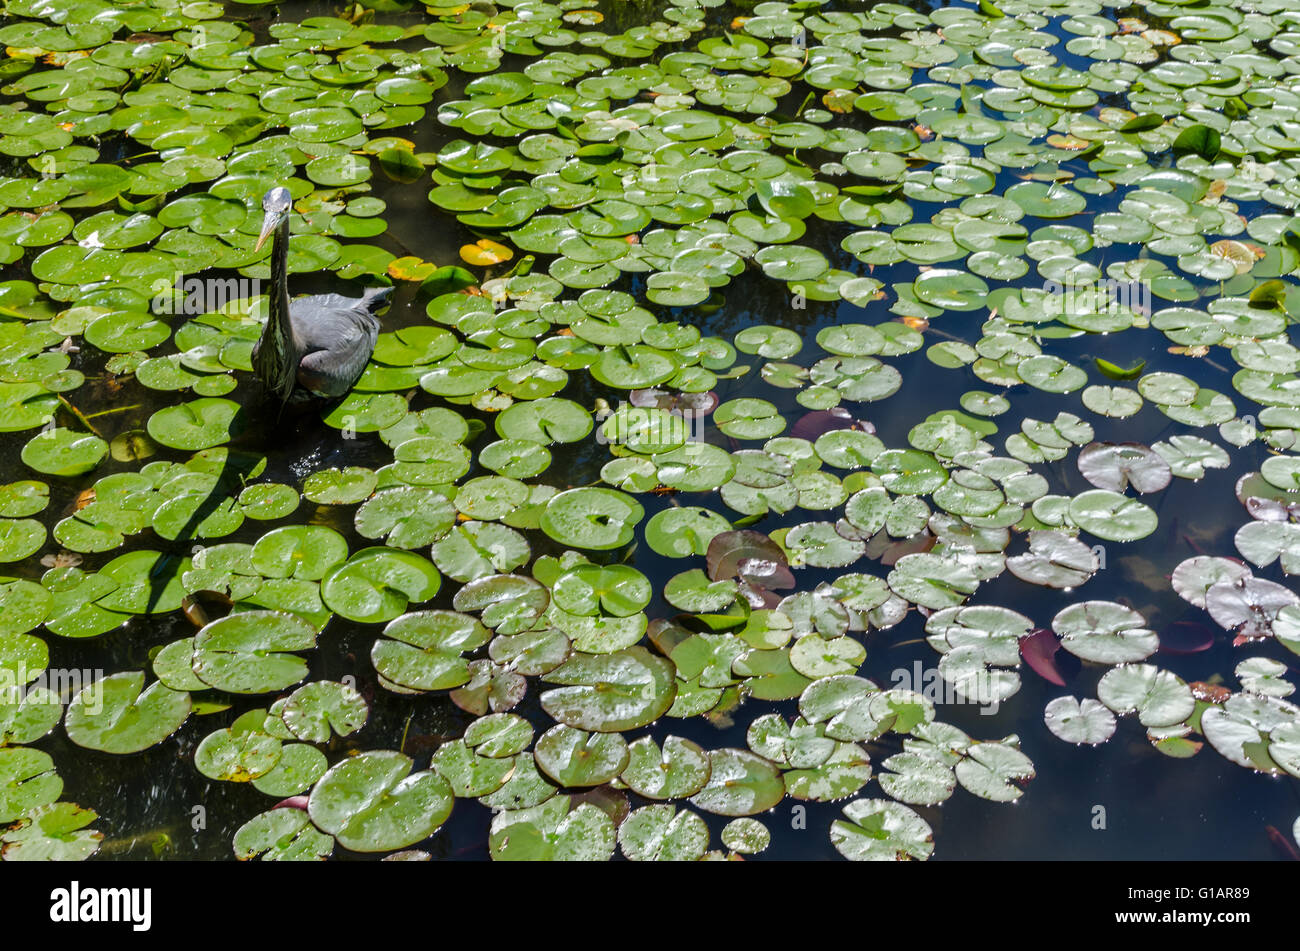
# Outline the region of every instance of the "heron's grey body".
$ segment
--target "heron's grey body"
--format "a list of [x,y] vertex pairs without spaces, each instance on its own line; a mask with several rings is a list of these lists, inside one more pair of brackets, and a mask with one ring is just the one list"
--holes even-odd
[[368,288],[361,298],[349,298],[336,294],[314,295],[289,301],[287,282],[288,216],[291,200],[286,188],[274,188],[262,199],[267,214],[259,244],[270,234],[274,234],[271,267],[272,286],[267,324],[252,353],[253,369],[268,391],[283,403],[300,394],[332,399],[344,396],[361,375],[375,347],[380,324],[375,312],[385,304],[393,287]]
[[[335,294],[307,296],[289,302],[289,348],[284,357],[290,366],[296,365],[295,383],[315,396],[333,399],[345,395],[362,373],[376,345],[380,322],[375,313],[392,293],[392,287],[366,289],[362,298],[350,298]],[[253,352],[254,365],[258,362],[260,349],[267,338],[265,334],[255,346]]]

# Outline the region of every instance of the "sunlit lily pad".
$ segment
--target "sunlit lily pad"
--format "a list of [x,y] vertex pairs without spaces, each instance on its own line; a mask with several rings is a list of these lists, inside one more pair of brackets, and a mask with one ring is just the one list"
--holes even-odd
[[709,755],[711,770],[708,783],[689,801],[704,811],[727,816],[748,816],[763,812],[777,804],[785,795],[785,785],[780,772],[770,761],[744,750],[727,748],[711,751]]
[[192,666],[195,675],[205,683],[231,693],[266,693],[283,689],[304,679],[307,673],[307,662],[291,652],[313,648],[316,643],[316,629],[303,619],[287,613],[267,611],[249,611],[229,615],[205,625],[195,636]]
[[412,761],[399,752],[373,750],[335,764],[314,786],[308,805],[308,813],[316,826],[332,835],[343,847],[362,852],[380,852],[404,848],[431,836],[450,815],[454,798],[446,781],[432,771],[411,772]]
[[229,440],[240,431],[242,407],[232,400],[212,397],[194,400],[160,410],[151,416],[147,425],[150,437],[162,445],[177,449],[193,451],[220,445]]
[[590,803],[574,803],[568,796],[556,796],[539,805],[528,808],[498,812],[492,822],[489,847],[493,859],[499,861],[605,861],[613,855],[616,841],[615,825],[606,813]]
[[384,629],[385,638],[376,641],[371,652],[371,659],[377,671],[388,681],[413,690],[435,690],[456,687],[470,681],[470,666],[462,654],[486,643],[490,637],[487,629],[473,617],[455,612],[438,610],[409,613],[394,619]]
[[1109,541],[1126,542],[1146,537],[1156,529],[1158,520],[1155,511],[1145,504],[1106,489],[1096,489],[1082,493],[1074,498],[1069,509],[1071,519],[1083,529],[1098,537]]
[[1145,621],[1141,614],[1121,604],[1107,601],[1084,601],[1073,604],[1059,612],[1053,619],[1052,628],[1060,637],[1061,646],[1082,659],[1098,663],[1121,664],[1143,660],[1155,652],[1159,646],[1159,635],[1145,627]]
[[674,736],[668,736],[661,746],[647,736],[630,743],[628,761],[619,778],[639,794],[650,799],[669,799],[686,798],[700,791],[708,780],[711,770],[711,763],[705,751],[693,742]]
[[925,821],[907,806],[886,800],[859,799],[843,808],[844,819],[832,823],[831,840],[838,851],[848,859],[858,861],[892,861],[913,859],[923,861],[929,858],[934,848],[931,829]]
[[178,729],[190,715],[191,706],[188,693],[173,691],[156,681],[145,688],[145,675],[141,672],[126,672],[110,675],[87,686],[69,702],[64,725],[71,740],[79,746],[116,754],[134,753],[160,743]]
[[236,857],[242,861],[259,857],[264,861],[312,861],[321,860],[329,856],[334,846],[333,838],[317,830],[304,809],[276,808],[260,814],[249,820],[235,832],[233,844]]
[[321,593],[324,602],[331,610],[351,620],[372,623],[390,621],[404,611],[408,604],[428,601],[438,592],[441,580],[437,569],[423,557],[411,553],[384,547],[370,547],[356,552],[343,564],[335,568],[322,580]]
[[199,772],[211,779],[232,782],[249,782],[271,771],[281,757],[281,741],[271,736],[260,732],[225,729],[210,733],[195,750],[195,765]]
[[607,489],[585,487],[565,491],[553,496],[547,503],[540,523],[544,532],[557,542],[574,547],[602,550],[619,547],[631,540],[635,527],[645,514],[642,506],[625,493]]
[[557,720],[580,729],[602,732],[619,732],[648,724],[662,716],[672,704],[675,695],[674,668],[670,662],[639,647],[631,647],[615,653],[575,656],[542,677],[545,683],[560,685],[543,693],[541,699],[542,707]]

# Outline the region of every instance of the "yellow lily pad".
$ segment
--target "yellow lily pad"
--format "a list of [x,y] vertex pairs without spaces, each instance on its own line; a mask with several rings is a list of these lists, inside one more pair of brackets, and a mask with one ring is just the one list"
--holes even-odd
[[488,239],[482,239],[474,244],[467,244],[461,247],[460,256],[467,263],[478,266],[490,266],[508,261],[513,257],[513,253],[508,247]]
[[437,269],[437,265],[413,256],[406,256],[395,259],[388,264],[388,274],[395,279],[407,281],[423,281]]

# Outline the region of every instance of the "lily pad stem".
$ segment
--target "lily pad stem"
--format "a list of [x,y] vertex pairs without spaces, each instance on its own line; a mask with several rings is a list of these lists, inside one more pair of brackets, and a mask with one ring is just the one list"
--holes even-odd
[[91,433],[103,440],[103,435],[99,432],[84,414],[72,404],[60,393],[58,397],[61,404],[81,422]]

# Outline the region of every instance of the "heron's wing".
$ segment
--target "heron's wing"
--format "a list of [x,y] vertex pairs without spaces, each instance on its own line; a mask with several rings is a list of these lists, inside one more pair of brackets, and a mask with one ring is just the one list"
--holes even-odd
[[331,398],[344,395],[362,373],[375,347],[380,322],[370,309],[377,303],[373,295],[358,299],[329,294],[300,298],[291,302],[290,314],[295,334],[302,351],[298,374],[298,382],[317,395]]

